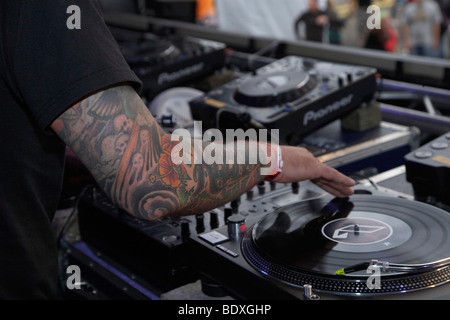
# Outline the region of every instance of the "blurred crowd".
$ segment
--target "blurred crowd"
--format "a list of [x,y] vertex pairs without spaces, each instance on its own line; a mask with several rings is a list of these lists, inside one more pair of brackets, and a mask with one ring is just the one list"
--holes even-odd
[[[349,0],[327,0],[326,9],[319,8],[318,0],[309,0],[309,9],[301,13],[293,25],[298,39],[361,47],[370,49],[446,59],[450,58],[450,49],[449,45],[450,33],[449,21],[450,13],[450,0],[408,0],[386,1],[364,0],[355,1]],[[347,6],[346,13],[342,13],[343,5]],[[372,5],[377,5],[371,10],[367,9]],[[303,27],[303,33],[299,32]]]
[[[305,10],[298,15],[293,26],[295,37],[299,40],[313,41],[338,45],[353,46],[389,52],[450,59],[450,0],[306,0],[308,4]],[[197,0],[197,22],[204,25],[217,26],[215,0]]]

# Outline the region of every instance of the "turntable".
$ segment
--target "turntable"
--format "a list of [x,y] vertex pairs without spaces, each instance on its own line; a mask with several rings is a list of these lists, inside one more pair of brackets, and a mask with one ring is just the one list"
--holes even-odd
[[215,237],[211,238],[209,233],[201,234],[194,238],[192,252],[196,254],[191,260],[205,277],[213,279],[226,288],[231,295],[240,299],[450,299],[450,248],[448,244],[450,233],[450,214],[442,209],[420,202],[386,195],[382,193],[363,188],[347,199],[340,199],[325,195],[281,206],[268,213],[248,218],[241,226],[241,231],[232,235],[230,227],[215,230]]
[[376,89],[376,70],[372,68],[324,62],[295,56],[288,56],[263,67],[251,73],[238,78],[195,99],[190,102],[191,110],[194,120],[202,121],[203,129],[217,128],[223,131],[227,129],[241,129],[255,128],[278,129],[281,143],[286,144],[296,144],[303,137],[314,130],[344,116],[364,103],[372,100]]

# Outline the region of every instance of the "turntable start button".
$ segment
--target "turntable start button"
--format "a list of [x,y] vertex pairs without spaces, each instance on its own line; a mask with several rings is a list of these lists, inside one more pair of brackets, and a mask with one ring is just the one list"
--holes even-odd
[[220,250],[233,257],[238,257],[239,255],[235,252],[221,245],[217,245],[217,248]]

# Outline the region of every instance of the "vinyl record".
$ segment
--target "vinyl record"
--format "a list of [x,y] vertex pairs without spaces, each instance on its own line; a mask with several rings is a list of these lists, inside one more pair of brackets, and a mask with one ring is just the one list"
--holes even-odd
[[[447,282],[450,278],[448,264],[444,263],[440,268],[425,267],[450,257],[449,235],[450,214],[444,211],[426,204],[398,198],[370,195],[355,195],[347,199],[324,197],[298,203],[279,209],[267,215],[256,224],[242,241],[242,248],[244,256],[251,265],[264,274],[290,284],[303,286],[306,282],[319,289],[352,293],[376,293],[415,290]],[[372,274],[367,263],[375,260],[385,262],[393,266],[401,266],[380,274],[384,286],[378,290],[369,290],[365,282]],[[335,274],[339,270],[349,270],[358,265],[365,267],[343,275]]]

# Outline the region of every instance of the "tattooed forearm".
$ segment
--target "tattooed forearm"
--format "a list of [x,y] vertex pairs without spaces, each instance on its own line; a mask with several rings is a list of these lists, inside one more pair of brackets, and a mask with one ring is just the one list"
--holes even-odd
[[171,141],[170,136],[163,131],[140,98],[131,87],[121,86],[99,92],[76,104],[66,111],[52,125],[53,129],[77,155],[93,175],[98,183],[117,205],[137,216],[148,219],[156,219],[163,216],[192,214],[204,212],[232,200],[253,186],[260,178],[258,165],[176,164],[171,160],[171,152],[176,142]]

